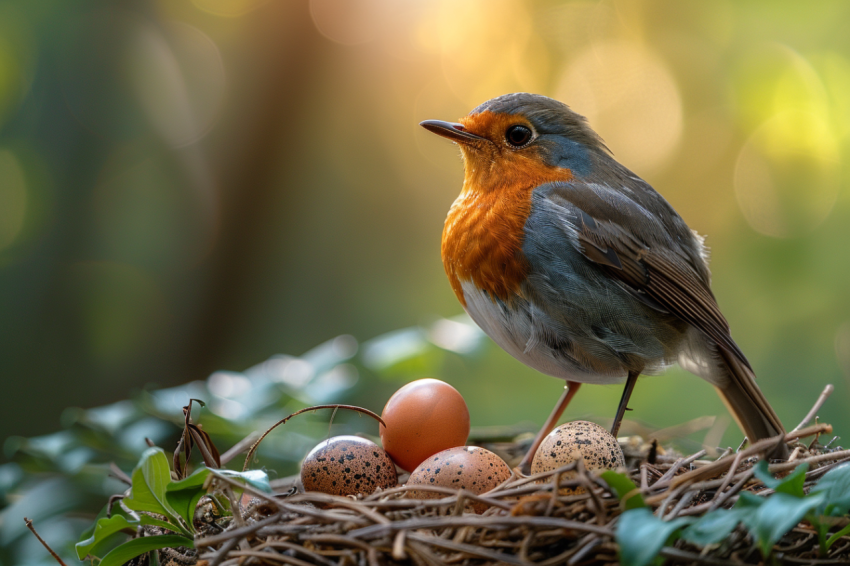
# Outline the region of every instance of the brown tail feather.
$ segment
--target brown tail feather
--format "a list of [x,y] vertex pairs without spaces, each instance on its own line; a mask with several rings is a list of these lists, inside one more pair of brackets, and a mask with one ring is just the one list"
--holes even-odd
[[[756,383],[753,371],[732,354],[727,352],[722,348],[717,348],[720,359],[720,363],[729,375],[723,386],[716,387],[718,393],[751,443],[765,438],[774,437],[785,432],[783,425]],[[783,441],[771,455],[775,458],[787,458],[788,454],[787,446]]]

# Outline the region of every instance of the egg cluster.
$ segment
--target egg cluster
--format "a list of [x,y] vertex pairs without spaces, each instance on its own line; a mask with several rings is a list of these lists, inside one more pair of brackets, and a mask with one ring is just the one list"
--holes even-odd
[[[482,448],[465,446],[470,430],[469,412],[466,403],[458,391],[446,383],[435,379],[421,379],[403,386],[388,401],[383,411],[380,432],[383,449],[366,439],[350,436],[334,437],[316,446],[307,456],[302,464],[301,477],[305,490],[346,496],[372,493],[379,488],[385,489],[398,485],[396,466],[411,473],[408,485],[433,485],[467,490],[477,494],[488,491],[510,477],[511,471],[507,464],[495,454]],[[428,490],[413,490],[408,496],[426,498],[442,495]]]
[[[344,496],[353,495],[367,495],[377,490],[394,487],[398,484],[397,467],[411,473],[407,482],[409,498],[430,499],[447,496],[445,488],[458,489],[477,494],[488,492],[511,478],[512,471],[506,462],[491,451],[478,447],[465,445],[470,431],[469,411],[463,398],[452,386],[435,379],[423,379],[406,384],[390,398],[383,410],[380,434],[383,449],[368,439],[352,436],[338,436],[322,442],[309,453],[302,464],[301,479],[305,490]],[[532,464],[532,473],[554,470],[579,458],[589,470],[618,468],[624,465],[623,454],[616,439],[600,426],[586,421],[578,421],[559,426],[548,435],[538,449]],[[486,506],[472,501],[472,509],[481,513]]]

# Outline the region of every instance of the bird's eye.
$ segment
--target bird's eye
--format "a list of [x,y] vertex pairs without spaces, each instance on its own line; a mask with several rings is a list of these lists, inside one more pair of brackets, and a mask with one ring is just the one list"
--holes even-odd
[[506,134],[506,140],[509,145],[518,148],[524,146],[531,140],[532,132],[529,128],[521,125],[514,125],[507,129]]

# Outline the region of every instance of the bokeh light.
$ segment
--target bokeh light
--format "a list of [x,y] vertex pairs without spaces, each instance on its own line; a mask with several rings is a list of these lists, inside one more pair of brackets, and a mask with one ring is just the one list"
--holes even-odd
[[[417,126],[422,119],[456,120],[490,97],[520,90],[556,97],[586,116],[618,159],[662,193],[712,248],[713,289],[741,347],[755,366],[760,385],[786,422],[798,422],[825,382],[836,382],[836,394],[820,415],[838,428],[850,426],[842,406],[849,400],[847,322],[850,318],[850,269],[845,244],[850,238],[850,97],[850,40],[845,31],[850,5],[837,0],[810,5],[735,2],[685,3],[668,0],[419,0],[143,0],[131,3],[5,0],[0,8],[0,377],[9,388],[2,433],[29,436],[54,430],[63,407],[105,405],[148,383],[172,386],[221,371],[213,381],[214,414],[236,418],[251,411],[235,373],[262,361],[274,386],[325,388],[327,396],[348,386],[345,400],[379,410],[401,373],[384,376],[377,369],[410,352],[404,376],[441,376],[465,393],[475,426],[543,420],[564,384],[529,370],[493,346],[463,358],[488,340],[454,318],[463,313],[446,280],[439,253],[443,221],[464,175],[457,147]],[[634,417],[650,427],[672,426],[696,416],[727,414],[708,384],[675,368],[665,377],[642,380],[635,393]],[[365,366],[331,371],[304,353],[340,334],[360,339]],[[620,394],[619,387],[585,387],[570,417],[610,418]],[[734,443],[737,434],[731,425],[721,442]],[[423,342],[438,353],[420,357]],[[36,399],[31,384],[50,393]],[[27,419],[38,407],[45,418]]]
[[140,24],[134,27],[127,50],[126,67],[130,84],[154,127],[172,147],[181,147],[196,141],[213,127],[223,104],[225,82],[222,62],[216,45],[198,29],[182,23],[169,22],[161,32],[153,26]]
[[585,116],[622,162],[636,171],[651,172],[665,163],[676,149],[682,132],[682,106],[678,88],[673,77],[659,58],[641,44],[624,40],[611,40],[590,45],[575,58],[564,73],[557,91],[559,98],[568,102],[574,110]]
[[258,8],[271,0],[192,0],[192,3],[199,9],[205,12],[219,16],[235,18],[246,14]]
[[761,120],[739,152],[735,170],[735,191],[742,212],[753,229],[765,235],[785,237],[813,229],[826,219],[836,203],[840,182],[839,140],[843,126],[834,116],[828,93],[816,69],[798,53],[783,45],[769,44],[758,48],[744,60],[745,76],[740,87],[741,110],[747,121]]
[[37,63],[37,51],[29,22],[24,14],[13,3],[0,4],[0,127],[8,115],[12,113],[25,97],[31,84],[35,67]]
[[[419,25],[418,38],[423,47],[437,52],[445,79],[451,91],[471,108],[490,98],[506,92],[523,90],[520,79],[515,72],[517,55],[525,52],[532,33],[532,21],[525,4],[506,0],[475,0],[468,2],[453,2],[449,0],[440,0]],[[529,70],[522,69],[521,75],[529,83],[529,76],[541,70],[541,62],[528,59],[522,61],[522,65],[529,63]],[[531,53],[535,54],[543,50],[538,42]],[[546,70],[544,58],[542,68]]]
[[393,5],[398,3],[385,0],[310,0],[309,4],[311,15],[318,31],[327,38],[335,42],[345,45],[356,45],[373,41],[383,32],[385,27],[391,20],[385,16],[387,12],[393,10]]
[[786,111],[775,116],[756,130],[742,148],[737,160],[734,182],[736,194],[741,210],[751,227],[762,234],[779,237],[795,235],[814,228],[824,221],[835,205],[839,190],[840,172],[836,145],[831,136],[830,128],[824,116],[796,111]]

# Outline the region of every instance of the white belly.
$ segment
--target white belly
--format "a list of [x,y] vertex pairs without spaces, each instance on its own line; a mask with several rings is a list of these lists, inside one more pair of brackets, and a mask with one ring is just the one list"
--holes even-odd
[[511,355],[523,363],[545,374],[567,380],[585,383],[605,384],[620,383],[625,381],[627,374],[625,369],[601,372],[589,370],[565,351],[552,349],[540,336],[547,330],[535,322],[535,308],[533,304],[520,298],[515,308],[508,308],[503,304],[490,298],[486,293],[480,290],[470,281],[461,281],[468,314],[496,343]]

